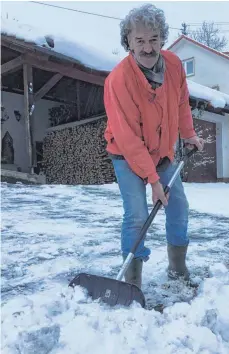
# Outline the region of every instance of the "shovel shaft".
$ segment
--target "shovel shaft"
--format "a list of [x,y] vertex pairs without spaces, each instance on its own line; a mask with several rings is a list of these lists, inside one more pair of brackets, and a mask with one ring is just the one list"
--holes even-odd
[[122,279],[126,272],[129,267],[129,266],[131,262],[134,257],[134,254],[130,252],[125,260],[125,261],[122,266],[122,267],[119,272],[116,278],[116,280],[122,280]]
[[[148,229],[155,217],[162,204],[163,203],[159,200],[158,200],[155,205],[146,221],[145,222],[140,232],[139,236],[134,244],[131,249],[117,276],[116,280],[122,280],[122,279],[126,272],[130,264],[139,245],[143,240],[145,237],[146,233]],[[180,161],[175,171],[168,184],[164,189],[165,196],[168,192],[169,192],[185,163],[197,150],[196,146],[195,148],[188,152],[184,157],[182,161]]]

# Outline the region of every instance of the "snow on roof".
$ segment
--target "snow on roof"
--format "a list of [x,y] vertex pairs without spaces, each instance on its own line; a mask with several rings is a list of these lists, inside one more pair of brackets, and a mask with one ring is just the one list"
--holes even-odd
[[107,71],[111,71],[115,65],[117,65],[119,58],[111,53],[110,55],[99,48],[99,50],[96,48],[83,42],[80,33],[79,35],[75,34],[80,32],[69,33],[69,35],[62,35],[63,32],[61,26],[58,25],[58,32],[49,34],[45,28],[36,28],[30,25],[21,24],[17,21],[8,19],[2,19],[1,26],[1,33],[9,36],[13,36],[17,39],[25,40],[23,41],[27,42],[31,42],[35,43],[38,47],[42,47],[47,44],[45,36],[50,36],[54,41],[54,48],[49,47],[50,51],[59,53],[67,56],[73,59],[80,61],[83,65],[91,68],[96,70]]
[[197,98],[206,100],[215,108],[223,108],[227,105],[229,105],[229,95],[202,85],[199,84],[190,80],[187,80],[190,96]]
[[[14,20],[2,19],[1,28],[1,33],[5,34],[9,36],[14,36],[19,39],[30,42],[34,42],[39,47],[47,46],[47,42],[44,36],[51,36],[54,40],[54,48],[49,48],[51,51],[63,54],[71,58],[79,61],[84,65],[97,70],[111,71],[123,57],[108,55],[110,48],[106,49],[103,45],[99,45],[99,50],[96,48],[83,42],[80,34],[78,39],[74,33],[70,33],[63,36],[57,32],[55,35],[53,33],[49,33],[44,29],[42,27],[38,29],[30,25],[21,24]],[[214,108],[223,108],[227,105],[229,105],[229,95],[223,93],[209,88],[189,80],[187,79],[189,91],[191,96],[209,101]]]

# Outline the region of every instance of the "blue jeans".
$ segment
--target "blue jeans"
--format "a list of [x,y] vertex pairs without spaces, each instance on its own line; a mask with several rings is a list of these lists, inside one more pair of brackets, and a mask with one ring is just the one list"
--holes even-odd
[[[124,212],[121,233],[121,249],[124,256],[128,255],[133,244],[139,234],[141,229],[149,214],[148,210],[146,194],[146,186],[143,180],[133,172],[126,161],[116,159],[118,160],[112,160],[123,203]],[[180,176],[178,176],[170,191],[170,195],[167,208],[165,206],[166,222],[166,237],[169,244],[176,246],[183,246],[188,245],[189,241],[187,233],[189,205],[185,195],[183,185]],[[160,177],[160,181],[164,187],[167,185],[177,165],[171,163],[166,171],[157,173]],[[149,257],[150,253],[150,249],[144,246],[144,241],[142,241],[139,246],[135,254],[135,258],[142,258],[145,262]]]

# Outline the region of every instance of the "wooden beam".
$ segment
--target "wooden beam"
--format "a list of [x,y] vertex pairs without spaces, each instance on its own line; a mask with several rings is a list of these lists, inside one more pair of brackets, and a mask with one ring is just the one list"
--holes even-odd
[[107,118],[106,114],[102,114],[102,115],[97,116],[85,119],[80,120],[82,121],[77,121],[64,124],[53,127],[50,127],[46,129],[47,134],[48,132],[57,131],[82,125],[86,124],[102,119]]
[[60,81],[63,76],[62,74],[58,73],[57,73],[48,81],[47,81],[45,85],[44,85],[35,93],[34,97],[34,101],[36,102],[42,98],[43,96],[47,94],[50,89],[54,86],[55,86],[56,83]]
[[19,53],[26,53],[27,51],[24,45],[16,43],[14,39],[12,38],[6,37],[5,35],[1,35],[1,45],[3,48],[6,47],[11,49]]
[[33,123],[34,113],[33,115],[34,110],[33,89],[33,80],[32,69],[31,65],[27,64],[23,64],[23,70],[24,92],[24,105],[25,127],[26,145],[26,149],[28,152],[30,173],[34,173],[35,158],[35,154],[33,138]]
[[37,68],[48,71],[55,72],[62,74],[64,76],[71,77],[71,78],[95,84],[102,86],[104,85],[105,77],[99,76],[81,71],[69,65],[56,63],[51,61],[44,60],[43,58],[37,55],[27,54],[26,57],[26,62],[31,65]]
[[20,69],[22,66],[25,60],[23,55],[21,55],[1,65],[1,73],[2,75],[7,74],[16,70]]
[[3,35],[1,35],[1,45],[3,48],[6,47],[11,49],[19,53],[24,54],[31,53],[32,55],[36,55],[38,52],[38,55],[43,56],[43,57],[48,59],[48,58],[50,54],[46,48],[36,46],[34,43],[30,43],[19,40],[15,38],[10,37],[6,37]]
[[[58,98],[52,96],[46,95],[46,99],[50,101],[50,100],[56,102],[60,103],[76,105],[76,101],[74,100],[66,100]],[[16,93],[24,95],[24,89],[12,88],[10,88],[6,86],[1,86],[2,91],[4,91],[12,93]]]

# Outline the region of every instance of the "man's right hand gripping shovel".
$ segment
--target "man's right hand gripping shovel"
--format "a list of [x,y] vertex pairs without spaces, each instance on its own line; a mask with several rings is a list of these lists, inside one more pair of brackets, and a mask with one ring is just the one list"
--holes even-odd
[[157,201],[157,200],[161,200],[162,204],[164,207],[168,205],[169,193],[165,195],[164,190],[162,184],[158,181],[152,184],[151,183],[152,191],[152,196],[153,204],[155,205]]

